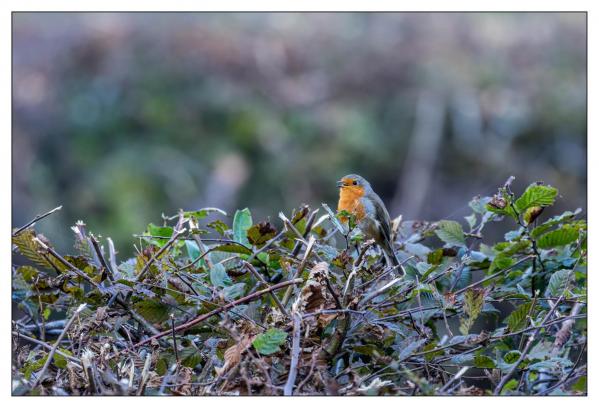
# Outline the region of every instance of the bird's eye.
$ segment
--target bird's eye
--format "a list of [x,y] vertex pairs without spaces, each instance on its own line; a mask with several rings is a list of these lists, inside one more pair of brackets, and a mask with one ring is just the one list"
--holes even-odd
[[354,180],[352,184],[355,185],[359,184],[358,183],[358,182]]

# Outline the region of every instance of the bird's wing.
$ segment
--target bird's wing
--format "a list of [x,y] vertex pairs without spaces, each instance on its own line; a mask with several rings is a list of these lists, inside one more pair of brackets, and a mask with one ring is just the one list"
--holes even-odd
[[376,218],[381,221],[381,231],[383,235],[384,240],[391,245],[391,220],[388,212],[383,202],[379,196],[375,192],[372,195],[372,201],[373,201],[376,213]]

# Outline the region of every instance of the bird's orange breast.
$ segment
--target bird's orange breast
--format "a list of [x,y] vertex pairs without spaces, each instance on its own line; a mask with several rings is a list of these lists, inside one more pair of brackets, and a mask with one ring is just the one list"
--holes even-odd
[[[364,188],[359,186],[348,186],[340,188],[340,192],[338,206],[338,211],[344,210],[355,215],[357,222],[363,219],[365,215],[365,210],[360,200],[360,198],[364,196]],[[340,217],[342,222],[348,222],[347,217]]]

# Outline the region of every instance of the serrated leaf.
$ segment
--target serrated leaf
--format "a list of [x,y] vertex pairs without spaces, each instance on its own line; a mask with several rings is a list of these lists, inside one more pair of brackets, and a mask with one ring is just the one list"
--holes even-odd
[[208,207],[193,211],[188,211],[184,212],[184,216],[187,217],[195,217],[196,219],[200,219],[204,218],[209,214],[213,212],[217,212],[221,214],[222,215],[226,216],[227,214],[226,212],[218,208],[212,207]]
[[482,354],[480,355],[476,355],[474,358],[474,366],[478,368],[495,368],[496,366],[494,360],[487,356]]
[[565,211],[565,212],[557,216],[551,218],[542,224],[533,229],[530,234],[533,239],[535,239],[550,229],[554,226],[559,224],[565,221],[569,221],[573,219],[577,215],[582,211],[579,207],[578,209],[573,212],[569,211]]
[[[61,369],[65,369],[67,366],[68,361],[67,358],[60,354],[56,353],[55,353],[53,357],[53,362],[55,366]],[[58,348],[58,350],[67,355],[72,356],[72,353],[68,350],[64,348]]]
[[260,353],[264,355],[268,355],[273,354],[279,351],[282,344],[284,344],[288,334],[284,331],[276,328],[270,328],[265,332],[256,336],[252,343],[255,349]]
[[207,226],[208,227],[215,230],[216,231],[222,236],[229,230],[229,226],[227,224],[220,220],[215,220],[215,221],[208,223]]
[[548,206],[553,204],[558,193],[557,189],[550,186],[531,184],[519,198],[515,201],[514,205],[517,211],[521,214],[529,208],[538,206],[541,207]]
[[438,223],[438,229],[435,230],[436,235],[447,244],[453,246],[465,246],[465,238],[464,233],[462,227],[458,222],[454,221],[447,220],[443,220]]
[[467,335],[474,322],[481,312],[484,304],[484,300],[485,290],[472,288],[466,291],[464,295],[464,312],[466,317],[460,320],[460,331],[463,335]]
[[188,254],[190,261],[195,261],[201,254],[198,246],[195,241],[187,240],[186,239],[185,244]]
[[546,296],[553,297],[558,297],[563,293],[567,286],[571,271],[562,269],[555,272],[551,276],[548,285],[545,292]]
[[236,243],[226,243],[228,244],[223,244],[215,246],[213,250],[216,251],[231,253],[236,253],[250,255],[252,254],[252,251],[248,248]]
[[497,270],[500,270],[508,268],[512,265],[514,264],[514,259],[509,256],[502,253],[501,253],[497,255],[496,255],[491,264],[488,273],[491,274]]
[[247,236],[250,243],[255,246],[259,247],[275,236],[277,232],[275,228],[268,222],[261,222],[250,227],[247,232]]
[[530,224],[535,221],[538,217],[543,211],[543,207],[538,206],[534,206],[529,208],[524,212],[523,216],[523,220],[524,220],[526,224]]
[[579,235],[579,229],[568,225],[565,225],[559,229],[549,232],[540,236],[537,242],[537,246],[542,249],[547,249],[565,245],[569,244],[577,240]]
[[224,296],[225,296],[225,300],[229,301],[237,298],[244,294],[245,290],[245,283],[237,283],[230,286],[225,287],[223,290]]
[[237,210],[234,216],[233,225],[234,240],[246,246],[250,246],[250,244],[247,235],[247,231],[253,224],[250,209],[246,208],[242,210]]
[[405,359],[411,355],[422,346],[422,345],[426,343],[427,339],[421,339],[414,341],[410,341],[405,347],[401,349],[399,356],[400,361]]
[[459,354],[452,357],[450,361],[451,363],[462,366],[467,365],[473,365],[475,361],[473,361],[475,357],[473,353],[468,353],[464,354]]
[[[51,263],[39,253],[40,245],[33,240],[36,236],[35,232],[31,229],[26,229],[13,238],[12,236],[12,243],[17,246],[19,252],[28,259],[38,265],[47,269],[52,269]],[[57,262],[56,265],[60,269],[62,265]]]
[[38,275],[39,277],[39,271],[35,268],[31,266],[27,265],[22,265],[24,266],[19,266],[17,269],[17,273],[21,275],[26,282],[31,283]]
[[511,205],[510,205],[512,198],[507,192],[505,188],[500,188],[499,192],[485,205],[486,210],[499,215],[506,215],[511,217],[515,220],[518,219],[517,215]]
[[222,287],[230,286],[232,284],[232,280],[228,275],[224,266],[220,264],[214,264],[210,271],[210,280],[213,286]]
[[169,316],[169,307],[165,304],[161,302],[154,300],[143,300],[134,304],[134,309],[146,319],[152,323],[159,323],[165,321]]
[[438,265],[441,263],[443,256],[443,250],[441,249],[437,249],[435,250],[430,252],[427,256],[427,262],[430,264],[434,265]]
[[528,321],[529,313],[531,313],[531,302],[527,302],[518,306],[504,321],[508,326],[510,332],[514,332],[525,328]]
[[473,229],[476,224],[477,220],[476,214],[473,213],[473,214],[464,217],[468,224],[471,230]]
[[481,214],[485,214],[487,210],[485,206],[492,199],[489,197],[474,197],[468,204],[471,209],[476,213]]
[[503,356],[503,359],[505,363],[509,364],[513,364],[517,362],[521,355],[521,352],[516,350],[511,350]]
[[162,238],[143,238],[148,242],[153,245],[160,247],[164,246],[169,240],[173,233],[173,228],[169,226],[157,226],[152,223],[150,223],[147,228],[146,235],[157,236]]

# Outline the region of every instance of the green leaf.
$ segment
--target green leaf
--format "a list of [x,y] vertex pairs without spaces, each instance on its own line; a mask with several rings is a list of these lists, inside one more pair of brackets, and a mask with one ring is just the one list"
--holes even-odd
[[17,267],[17,273],[21,275],[26,282],[31,283],[39,274],[39,272],[34,267],[26,265],[22,266]]
[[248,239],[251,244],[260,247],[276,235],[276,229],[268,222],[262,222],[255,225],[248,229],[247,234]]
[[514,259],[512,258],[508,255],[502,253],[498,253],[500,254],[496,255],[491,264],[488,273],[491,274],[497,270],[500,270],[508,268],[512,265],[514,264]]
[[187,347],[181,351],[181,363],[185,366],[190,368],[194,368],[202,362],[203,358],[201,352],[197,348],[193,347]]
[[248,248],[236,243],[229,243],[225,244],[222,244],[214,247],[213,251],[217,251],[231,253],[236,253],[250,255],[252,254],[252,251]]
[[237,283],[230,286],[224,287],[223,292],[225,296],[225,300],[229,301],[237,298],[244,294],[245,290],[245,283]]
[[162,357],[157,360],[155,367],[155,370],[158,374],[162,376],[166,374],[168,369],[168,362],[166,358],[167,357]]
[[471,288],[466,291],[464,295],[464,312],[467,317],[464,319],[460,319],[461,322],[460,327],[460,331],[463,335],[467,335],[472,325],[476,319],[479,315],[483,307],[484,303],[484,299],[485,291],[481,289],[477,289]]
[[434,265],[438,265],[441,263],[443,256],[443,249],[440,248],[435,250],[428,253],[427,258],[427,262],[430,264]]
[[480,354],[482,355],[476,355],[474,358],[474,366],[478,368],[495,368],[496,366],[495,362],[490,357]]
[[[41,246],[32,239],[36,237],[35,232],[30,228],[23,231],[16,236],[11,238],[13,245],[16,245],[20,253],[28,259],[40,266],[50,270],[53,270],[52,264],[40,254]],[[57,267],[59,267],[62,271],[64,267],[58,261],[54,260]],[[52,258],[48,253],[48,257]]]
[[525,191],[520,198],[515,201],[514,205],[517,211],[521,214],[530,207],[543,206],[548,206],[553,204],[557,195],[558,190],[550,186],[531,184]]
[[260,353],[264,355],[268,355],[273,354],[279,351],[282,344],[284,344],[287,337],[287,333],[282,330],[274,328],[270,328],[264,333],[260,334],[256,337],[252,343],[255,349]]
[[537,227],[532,230],[530,235],[534,239],[538,238],[541,235],[546,232],[554,226],[559,224],[565,221],[569,221],[573,219],[577,215],[582,211],[579,207],[575,212],[567,211],[557,216],[553,217]]
[[187,240],[186,239],[185,244],[188,254],[190,261],[195,261],[201,254],[198,246],[195,241]]
[[520,351],[514,350],[507,352],[503,357],[503,360],[508,364],[513,364],[517,362],[521,355]]
[[511,217],[515,220],[519,219],[518,218],[514,210],[510,204],[512,202],[512,198],[510,194],[508,194],[505,188],[500,188],[498,193],[485,205],[486,210],[499,215],[507,215]]
[[234,216],[233,224],[234,240],[246,246],[250,246],[250,244],[247,235],[247,231],[253,224],[250,209],[246,208],[242,210],[237,210]]
[[468,204],[471,209],[476,213],[481,214],[485,214],[487,210],[485,206],[492,199],[489,197],[474,197]]
[[547,249],[565,245],[569,244],[577,240],[579,235],[579,229],[568,225],[566,225],[561,228],[547,233],[543,235],[539,238],[537,242],[537,246],[542,249]]
[[199,220],[200,219],[205,218],[209,213],[213,212],[217,212],[225,216],[228,214],[224,211],[220,209],[213,207],[207,207],[199,210],[193,211],[188,211],[184,212],[184,216],[187,217],[194,217]]
[[229,286],[233,283],[231,279],[226,272],[225,268],[221,263],[213,265],[210,271],[210,280],[213,286],[222,287]]
[[515,379],[511,379],[505,384],[501,391],[501,393],[502,395],[509,391],[512,391],[517,390],[519,383],[519,381]]
[[139,313],[146,319],[152,323],[159,323],[165,321],[169,316],[169,307],[165,304],[161,302],[154,300],[143,300],[138,302],[134,306],[135,310]]
[[169,226],[157,226],[152,223],[150,223],[147,228],[146,234],[148,235],[164,237],[166,238],[145,238],[146,241],[158,247],[161,247],[166,244],[173,233],[173,228]]
[[216,231],[222,236],[229,230],[229,226],[222,221],[220,220],[215,220],[215,221],[208,223],[207,226],[208,227],[215,230]]
[[527,302],[518,306],[504,321],[508,326],[510,332],[514,332],[525,328],[528,320],[529,314],[531,311],[531,302]]
[[545,294],[550,297],[558,297],[563,293],[567,286],[571,271],[562,269],[555,272],[551,275]]
[[582,392],[586,392],[587,390],[587,376],[585,375],[586,376],[581,376],[575,383],[571,385],[571,390],[573,391]]
[[[56,353],[55,352],[53,359],[55,366],[61,369],[65,369],[67,366],[68,361],[67,358],[60,354]],[[64,348],[58,348],[58,350],[67,355],[72,356],[72,353],[68,350]]]
[[473,229],[476,224],[477,220],[476,214],[474,213],[472,214],[464,217],[466,220],[471,230]]
[[435,232],[437,236],[447,244],[453,246],[465,246],[465,238],[464,233],[462,227],[458,222],[454,221],[447,220],[443,220],[438,223],[438,228]]

